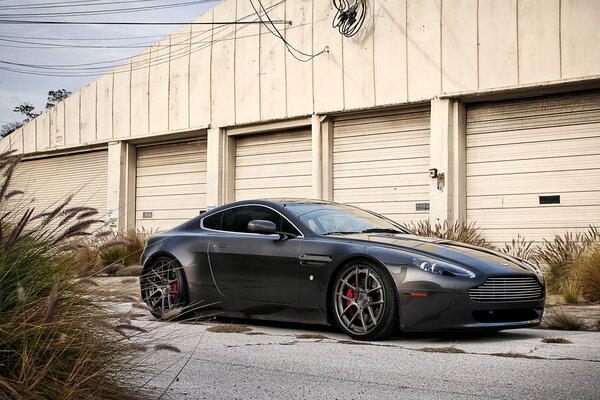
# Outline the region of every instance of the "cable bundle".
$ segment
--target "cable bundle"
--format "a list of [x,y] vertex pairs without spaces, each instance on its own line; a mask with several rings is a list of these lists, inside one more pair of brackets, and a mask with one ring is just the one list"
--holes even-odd
[[332,24],[333,27],[338,29],[341,34],[347,37],[352,37],[359,31],[363,24],[366,16],[366,7],[365,0],[333,0],[333,4],[337,11]]

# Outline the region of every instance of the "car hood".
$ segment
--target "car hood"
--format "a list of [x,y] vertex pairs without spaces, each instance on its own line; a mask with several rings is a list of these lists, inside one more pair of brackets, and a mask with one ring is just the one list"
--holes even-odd
[[428,256],[438,259],[471,267],[477,270],[484,270],[488,273],[502,274],[527,273],[536,275],[534,269],[522,261],[512,256],[489,249],[454,241],[404,234],[378,234],[350,234],[335,236],[341,239],[347,239],[366,242],[367,247],[382,247],[398,249],[406,252],[424,256]]

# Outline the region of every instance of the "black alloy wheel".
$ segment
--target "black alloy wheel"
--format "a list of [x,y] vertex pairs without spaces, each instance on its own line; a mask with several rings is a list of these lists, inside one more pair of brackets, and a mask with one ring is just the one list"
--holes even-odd
[[173,310],[178,309],[182,309],[181,315],[183,313],[183,309],[188,303],[187,287],[184,274],[182,269],[178,262],[168,257],[162,256],[153,261],[149,267],[145,269],[140,279],[141,292],[143,301],[149,306],[153,315],[158,318],[168,317]]
[[335,322],[348,335],[354,339],[365,340],[376,340],[388,337],[396,326],[398,315],[397,297],[392,278],[385,269],[373,263],[366,261],[350,262],[339,272],[336,279],[332,298]]

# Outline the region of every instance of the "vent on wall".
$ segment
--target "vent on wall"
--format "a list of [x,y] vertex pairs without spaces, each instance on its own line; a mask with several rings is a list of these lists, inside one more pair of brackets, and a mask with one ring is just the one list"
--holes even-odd
[[560,204],[561,202],[560,195],[540,195],[539,198],[539,204],[541,205]]
[[416,203],[415,208],[416,211],[429,211],[430,209],[430,203]]
[[153,217],[153,213],[151,212],[143,212],[142,218],[143,217],[145,219],[151,219]]

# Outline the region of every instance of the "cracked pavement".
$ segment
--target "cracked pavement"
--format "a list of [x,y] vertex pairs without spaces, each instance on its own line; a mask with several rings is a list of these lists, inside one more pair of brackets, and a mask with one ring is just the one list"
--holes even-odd
[[[300,398],[323,399],[396,399],[400,398],[441,399],[493,398],[502,399],[524,398],[533,399],[597,399],[600,392],[600,332],[574,332],[533,329],[512,330],[489,335],[404,335],[380,342],[360,342],[354,341],[330,328],[243,321],[233,321],[251,328],[249,332],[228,333],[206,331],[210,327],[233,324],[228,320],[192,323],[156,322],[143,318],[135,321],[136,325],[151,327],[155,340],[177,346],[182,353],[163,351],[141,353],[141,358],[156,374],[145,388],[170,399],[260,399],[269,398],[292,399]],[[566,338],[572,344],[544,343],[543,338]]]

